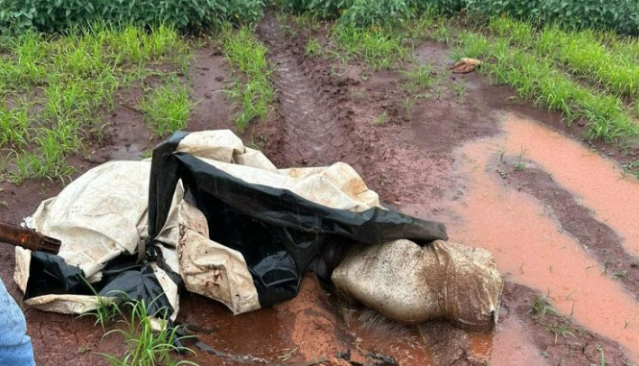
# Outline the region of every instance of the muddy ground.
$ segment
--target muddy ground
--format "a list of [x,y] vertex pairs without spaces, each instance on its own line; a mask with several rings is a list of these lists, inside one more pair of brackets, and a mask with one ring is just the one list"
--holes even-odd
[[[305,39],[323,35],[298,28],[296,35],[281,30],[273,17],[267,17],[258,28],[258,36],[268,46],[279,98],[267,122],[251,126],[242,136],[246,144],[262,149],[279,167],[327,165],[341,160],[352,165],[384,201],[411,215],[446,222],[452,241],[491,249],[506,280],[503,302],[495,330],[483,334],[461,331],[441,321],[409,326],[392,322],[373,312],[339,300],[310,274],[303,281],[299,297],[271,308],[235,317],[222,305],[194,294],[181,296],[181,321],[218,332],[198,335],[208,345],[234,355],[261,358],[276,365],[333,358],[350,349],[352,364],[374,364],[376,354],[390,356],[400,365],[628,365],[639,362],[639,259],[639,182],[623,175],[617,161],[636,158],[636,151],[622,157],[616,149],[582,142],[583,125],[565,126],[561,116],[518,103],[509,88],[492,85],[488,79],[475,73],[460,76],[447,73],[449,49],[439,44],[426,40],[413,51],[418,64],[433,64],[443,75],[441,92],[406,109],[403,102],[408,96],[401,72],[384,70],[372,72],[357,61],[342,67],[329,58],[304,56]],[[38,365],[106,365],[97,352],[122,353],[121,339],[114,335],[102,339],[103,331],[89,320],[25,309]],[[188,125],[189,130],[233,128],[233,109],[222,92],[229,80],[229,71],[218,48],[210,46],[197,51],[190,70],[193,98],[200,101]],[[150,137],[140,112],[132,107],[140,96],[135,91],[123,91],[102,145],[91,144],[89,160],[76,159],[77,175],[110,159],[139,159],[159,141]],[[42,199],[56,195],[64,186],[58,182],[28,180],[18,187],[2,182],[0,221],[18,223],[33,212]],[[14,296],[20,298],[12,279],[14,253],[4,245],[0,249],[0,274]],[[199,350],[197,356],[188,358],[202,365],[237,364]],[[465,83],[468,94],[462,100],[452,89],[453,83]],[[373,121],[385,111],[387,122],[376,126]]]

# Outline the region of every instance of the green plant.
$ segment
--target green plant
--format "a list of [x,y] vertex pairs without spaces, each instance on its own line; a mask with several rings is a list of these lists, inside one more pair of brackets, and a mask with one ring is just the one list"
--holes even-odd
[[109,331],[104,335],[115,334],[120,334],[125,340],[127,348],[122,357],[101,353],[108,363],[113,366],[124,366],[191,365],[198,366],[194,362],[183,360],[176,363],[171,356],[171,352],[182,352],[195,353],[191,349],[175,345],[175,341],[181,339],[177,334],[178,328],[168,326],[167,322],[161,320],[167,318],[167,309],[162,309],[156,314],[148,313],[153,303],[147,305],[144,301],[125,300],[121,306],[116,306],[118,314],[122,319],[123,326]]
[[360,27],[367,27],[373,25],[381,25],[398,24],[414,16],[419,1],[413,0],[299,0],[281,0],[280,5],[284,11],[291,11],[295,13],[302,13],[307,12],[316,17],[320,18],[339,19],[339,23]]
[[123,293],[116,293],[117,296],[110,297],[100,296],[93,286],[89,283],[87,279],[83,278],[82,279],[88,288],[89,288],[95,297],[96,302],[95,309],[92,311],[81,314],[80,317],[90,316],[95,317],[95,321],[94,325],[100,325],[104,331],[106,326],[116,321],[117,317],[120,315],[119,298]]
[[536,24],[561,24],[564,28],[579,29],[591,28],[602,29],[612,29],[622,33],[635,35],[639,33],[639,19],[636,15],[639,11],[639,3],[633,1],[619,0],[604,1],[594,0],[541,0],[524,2],[511,0],[464,0],[466,8],[471,12],[493,16],[508,15],[525,20],[530,20]]
[[374,69],[386,68],[390,68],[398,65],[401,61],[406,60],[409,54],[408,50],[402,46],[402,35],[398,32],[393,31],[392,29],[383,27],[362,29],[354,26],[343,25],[334,27],[332,31],[332,36],[340,48],[336,53],[346,60],[354,58],[361,59]]
[[558,315],[557,311],[552,306],[547,296],[545,295],[535,295],[532,300],[530,307],[530,313],[534,315],[534,316],[538,316],[543,317],[549,314]]
[[568,123],[581,119],[589,121],[586,136],[591,139],[600,139],[622,145],[629,139],[639,135],[639,127],[626,110],[622,100],[618,97],[597,92],[581,85],[559,70],[552,60],[533,54],[526,48],[511,47],[508,39],[496,37],[491,44],[484,35],[465,31],[458,39],[458,49],[457,53],[492,60],[482,65],[482,72],[487,72],[499,84],[510,84],[522,100],[531,100],[537,106],[544,106],[551,110],[564,113]]
[[[507,18],[499,17],[490,20],[489,28],[498,35],[521,47],[528,47],[543,57],[549,57],[561,64],[570,72],[598,85],[615,94],[635,98],[639,97],[639,67],[636,63],[636,58],[627,56],[622,53],[608,49],[597,33],[593,30],[575,31],[565,31],[555,25],[545,27],[539,32],[535,32],[533,25]],[[616,41],[622,43],[625,41]]]
[[193,105],[189,97],[189,91],[185,86],[174,83],[171,85],[166,85],[157,88],[140,103],[140,108],[144,113],[147,124],[154,134],[161,137],[174,132],[185,128],[192,109]]
[[10,109],[9,110],[6,105],[0,107],[0,148],[7,146],[19,149],[27,144],[30,139],[29,133],[33,119],[28,114],[27,109],[24,105]]
[[[240,111],[236,118],[236,125],[239,131],[244,131],[248,124],[254,120],[265,120],[271,108],[271,105],[275,98],[275,92],[269,78],[271,71],[266,56],[267,48],[255,38],[253,28],[244,26],[235,32],[230,26],[226,26],[223,33],[224,43],[224,50],[227,61],[233,66],[236,72],[241,74],[226,93],[230,99],[235,101],[235,105],[239,107]],[[240,76],[246,81],[240,81]]]
[[409,96],[402,100],[401,106],[405,114],[406,118],[410,119],[412,116],[413,109],[416,103],[417,97],[413,97]]
[[408,71],[402,71],[402,74],[404,74],[412,84],[416,85],[425,89],[430,89],[433,85],[435,81],[433,75],[434,73],[431,65],[422,65],[415,69]]
[[639,160],[635,160],[630,162],[623,164],[623,168],[625,173],[629,173],[633,175],[638,178],[639,178]]
[[465,101],[467,94],[467,85],[464,83],[460,81],[452,82],[451,89],[453,92],[457,97],[459,103],[463,103]]
[[339,22],[350,26],[365,27],[373,25],[381,26],[391,24],[397,24],[406,21],[414,16],[414,11],[410,1],[400,0],[351,0],[351,4],[340,15]]
[[448,43],[450,42],[452,37],[450,28],[449,28],[445,26],[439,26],[432,32],[431,37],[435,40],[442,43]]
[[613,277],[622,279],[627,277],[628,273],[628,271],[626,270],[620,270],[613,273]]
[[601,357],[600,361],[599,366],[606,366],[606,362],[603,349],[600,345],[596,345],[596,350],[600,353]]
[[546,325],[546,329],[555,335],[555,339],[554,343],[557,344],[559,336],[561,336],[565,338],[568,336],[572,336],[573,338],[577,338],[571,330],[571,328],[570,323],[566,321],[562,318],[563,323],[555,325]]
[[309,39],[305,47],[305,55],[309,57],[313,57],[320,54],[322,50],[322,46],[321,45],[317,40],[313,39]]
[[115,108],[115,91],[135,80],[141,80],[152,74],[162,76],[176,71],[160,71],[156,66],[161,64],[164,70],[174,67],[183,68],[188,65],[189,53],[185,40],[171,27],[161,26],[142,29],[131,26],[115,27],[101,22],[77,29],[69,34],[53,37],[44,35],[31,30],[0,40],[3,51],[0,55],[0,85],[7,104],[0,109],[0,147],[10,152],[4,160],[6,173],[5,178],[17,183],[29,178],[66,178],[75,171],[67,165],[67,158],[84,150],[84,142],[87,138],[100,139],[104,134],[102,116]]
[[17,31],[27,28],[33,28],[47,32],[58,32],[72,30],[78,26],[84,26],[99,21],[122,24],[131,24],[141,26],[157,26],[164,24],[183,30],[197,31],[208,28],[215,24],[219,24],[224,21],[238,21],[253,22],[262,17],[264,4],[262,0],[164,0],[160,1],[146,0],[128,1],[88,0],[80,2],[76,0],[59,0],[53,1],[31,0],[4,0],[0,14],[0,28],[11,29]]
[[372,125],[382,125],[386,123],[388,119],[387,113],[388,112],[384,111],[374,119],[372,123],[374,124]]

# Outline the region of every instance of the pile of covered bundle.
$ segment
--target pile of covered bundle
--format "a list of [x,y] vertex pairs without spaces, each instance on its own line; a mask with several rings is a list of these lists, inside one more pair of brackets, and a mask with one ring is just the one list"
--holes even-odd
[[382,205],[376,193],[368,189],[359,175],[348,165],[340,162],[328,167],[278,169],[260,152],[244,146],[241,140],[228,130],[176,134],[156,148],[150,161],[112,161],[92,169],[67,186],[58,196],[43,202],[25,224],[40,233],[60,240],[62,244],[58,255],[17,248],[15,280],[24,293],[24,303],[43,310],[67,313],[82,313],[92,310],[105,299],[123,294],[151,305],[150,313],[175,319],[179,309],[179,291],[187,290],[223,303],[236,315],[295,298],[304,271],[313,270],[324,280],[332,282],[337,290],[394,319],[413,322],[445,318],[465,327],[489,328],[494,322],[503,283],[491,255],[484,250],[448,243],[444,225],[408,216]]

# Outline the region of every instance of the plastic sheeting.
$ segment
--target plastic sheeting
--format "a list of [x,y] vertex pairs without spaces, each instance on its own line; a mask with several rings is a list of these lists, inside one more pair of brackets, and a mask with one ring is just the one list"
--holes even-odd
[[298,168],[278,170],[261,152],[244,147],[240,139],[229,131],[205,131],[191,134],[178,132],[154,150],[152,162],[110,162],[91,170],[65,188],[58,197],[43,202],[29,222],[41,233],[61,239],[62,245],[59,257],[17,249],[16,281],[25,293],[25,303],[47,310],[65,312],[82,312],[94,308],[96,303],[95,290],[101,296],[109,295],[113,290],[123,291],[133,298],[155,303],[157,308],[149,310],[170,309],[174,318],[179,308],[178,290],[184,288],[222,302],[237,315],[295,297],[303,271],[311,267],[325,269],[327,277],[340,258],[338,254],[358,243],[373,245],[405,237],[423,246],[436,239],[447,238],[443,224],[419,220],[392,210],[381,209],[377,194],[370,190],[350,166],[340,163],[324,168]]
[[[360,212],[331,208],[331,203],[338,205],[344,200],[336,199],[332,202],[323,201],[323,206],[295,193],[290,189],[277,187],[277,179],[262,171],[251,172],[249,168],[242,169],[242,174],[234,167],[204,160],[185,153],[165,153],[161,159],[155,156],[151,175],[165,178],[161,180],[151,178],[157,185],[156,197],[160,199],[149,204],[149,237],[155,237],[151,227],[163,227],[170,205],[168,201],[178,181],[182,181],[186,194],[192,198],[191,203],[204,213],[210,228],[210,239],[239,252],[244,256],[259,296],[259,301],[262,307],[292,298],[296,295],[302,274],[331,242],[349,243],[338,238],[369,244],[380,244],[394,239],[407,238],[422,244],[447,237],[443,224],[424,221],[404,215],[396,211],[373,207]],[[318,194],[312,189],[305,192],[308,196],[320,201],[328,196]],[[305,176],[303,180],[313,179],[315,175]],[[264,186],[261,182],[271,183]]]

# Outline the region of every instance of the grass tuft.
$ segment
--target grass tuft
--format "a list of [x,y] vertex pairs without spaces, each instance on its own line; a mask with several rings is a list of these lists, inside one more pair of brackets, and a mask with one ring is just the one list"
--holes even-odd
[[[0,148],[9,151],[9,157],[2,166],[2,176],[17,184],[28,178],[64,179],[73,173],[73,169],[67,166],[67,157],[81,153],[84,148],[84,141],[90,139],[99,141],[104,136],[102,116],[114,110],[116,92],[136,80],[142,80],[151,74],[169,74],[173,71],[159,71],[169,64],[185,70],[190,57],[187,45],[183,38],[173,29],[162,25],[148,29],[129,26],[117,27],[96,23],[90,26],[76,29],[63,36],[50,36],[27,30],[19,35],[4,38],[0,41],[3,51],[0,55],[0,92],[6,101],[0,109]],[[165,104],[158,104],[159,113],[176,114],[175,110],[164,111]],[[15,100],[14,96],[20,96],[21,100]],[[167,104],[171,109],[175,105]]]
[[373,27],[364,29],[352,26],[344,25],[338,25],[333,28],[332,33],[332,37],[338,46],[338,50],[334,50],[334,55],[343,61],[348,61],[352,59],[361,59],[367,64],[375,70],[382,68],[392,68],[396,66],[401,62],[407,60],[409,55],[409,50],[402,45],[402,34],[389,28],[383,27]]
[[408,71],[402,71],[402,74],[414,85],[428,90],[434,85],[435,81],[433,69],[431,65],[422,65],[415,69]]
[[140,103],[140,107],[144,114],[149,129],[158,137],[162,137],[185,128],[193,108],[193,104],[189,97],[189,91],[187,87],[174,82],[170,85],[166,85],[159,87],[154,90]]
[[228,24],[224,29],[224,50],[227,61],[235,70],[236,78],[227,94],[240,111],[235,120],[238,131],[243,132],[250,123],[255,120],[264,121],[272,108],[271,105],[275,98],[275,92],[269,78],[271,73],[266,57],[267,49],[254,35],[254,28],[244,26],[235,32]]
[[313,39],[309,39],[306,44],[305,49],[305,55],[308,57],[314,57],[320,54],[322,50],[322,46],[321,45],[317,40]]
[[553,61],[530,52],[527,48],[512,47],[509,39],[496,37],[491,42],[483,35],[471,32],[464,32],[458,39],[459,48],[455,51],[455,55],[461,55],[488,60],[482,70],[490,74],[498,84],[506,84],[512,86],[521,99],[531,101],[537,106],[544,106],[550,110],[563,113],[569,123],[579,120],[587,120],[586,136],[591,139],[601,139],[607,142],[623,145],[629,140],[639,135],[639,125],[635,123],[619,97],[595,91],[585,87],[557,68]]
[[[193,362],[185,360],[177,362],[172,357],[172,352],[189,353],[195,354],[194,350],[181,346],[176,346],[177,341],[184,339],[179,336],[177,327],[168,327],[165,322],[159,319],[167,319],[165,310],[163,314],[150,314],[149,309],[152,304],[147,305],[144,301],[127,300],[120,305],[111,306],[110,313],[114,308],[116,315],[122,319],[118,321],[121,326],[106,333],[105,337],[111,334],[120,334],[125,340],[127,349],[121,357],[108,354],[101,354],[111,366],[154,366],[163,365],[170,366],[187,365],[198,366]],[[154,317],[160,315],[158,319]]]

